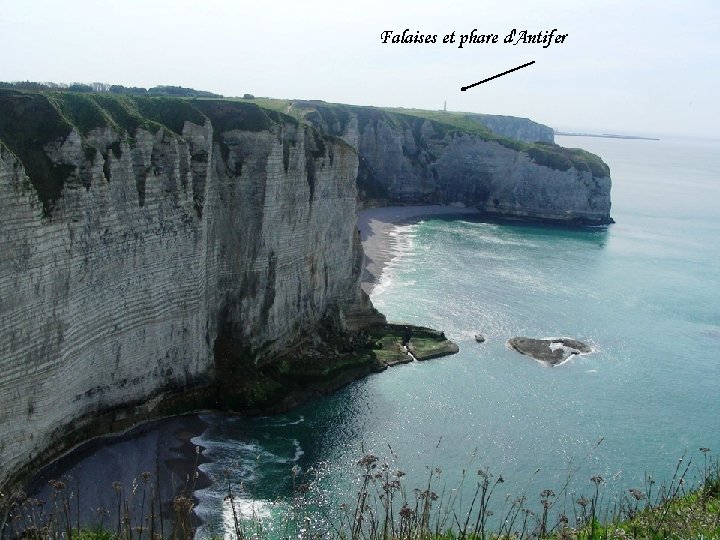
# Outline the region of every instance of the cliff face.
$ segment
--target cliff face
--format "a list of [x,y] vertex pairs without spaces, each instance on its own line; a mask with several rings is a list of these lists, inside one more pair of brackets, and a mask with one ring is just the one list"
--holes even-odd
[[[255,106],[201,101],[187,110],[169,110],[173,103],[122,99],[109,103],[70,104],[53,97],[1,94],[0,98],[0,181],[0,336],[0,485],[25,464],[61,450],[69,432],[77,440],[92,433],[92,423],[106,411],[121,410],[107,419],[118,428],[125,416],[141,418],[168,397],[208,386],[218,371],[216,344],[222,338],[259,366],[314,332],[329,318],[341,333],[379,318],[359,286],[362,252],[355,226],[357,157],[354,150],[340,140],[325,140],[312,129],[283,116],[269,117]],[[42,183],[50,177],[63,184],[60,191]]]
[[533,143],[538,141],[552,143],[554,142],[554,129],[526,118],[522,118],[500,115],[470,114],[468,117],[486,127],[494,133],[501,136],[526,142]]
[[[600,225],[610,223],[610,195],[611,183],[609,169],[600,158],[583,150],[562,148],[550,142],[525,143],[498,136],[480,125],[479,116],[437,112],[389,112],[371,108],[331,105],[320,102],[294,102],[293,110],[319,127],[339,137],[358,149],[359,159],[358,186],[362,205],[371,206],[394,204],[453,204],[477,207],[489,216],[501,218],[518,218],[581,225]],[[522,118],[515,122],[504,122],[508,131],[531,130]],[[500,125],[499,117],[491,117]]]

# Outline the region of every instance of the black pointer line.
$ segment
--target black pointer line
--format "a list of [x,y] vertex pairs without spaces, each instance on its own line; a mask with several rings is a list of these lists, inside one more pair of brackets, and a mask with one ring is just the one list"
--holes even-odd
[[493,76],[483,80],[467,86],[461,87],[461,91],[465,91],[476,86],[489,81],[505,75],[515,71],[531,65],[535,63],[535,61],[532,61],[522,65]]

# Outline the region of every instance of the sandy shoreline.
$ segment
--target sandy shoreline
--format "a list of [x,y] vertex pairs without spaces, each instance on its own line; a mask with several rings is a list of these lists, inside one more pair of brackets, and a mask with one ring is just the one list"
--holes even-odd
[[457,216],[466,215],[477,216],[481,213],[476,208],[461,208],[436,205],[431,206],[410,206],[377,208],[365,210],[358,212],[358,226],[365,255],[365,264],[362,277],[362,288],[369,294],[380,279],[383,269],[393,257],[393,241],[390,233],[395,226],[415,222],[425,217],[434,216]]

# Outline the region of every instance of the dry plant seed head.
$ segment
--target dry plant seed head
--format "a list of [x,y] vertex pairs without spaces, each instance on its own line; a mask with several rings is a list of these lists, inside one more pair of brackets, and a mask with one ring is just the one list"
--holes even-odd
[[399,513],[401,518],[404,519],[411,519],[414,515],[414,511],[407,506],[408,505],[403,505]]
[[704,454],[706,454],[711,451],[711,449],[706,447],[702,447],[698,449]]
[[151,473],[149,472],[144,472],[140,474],[144,482],[147,483],[151,476]]
[[61,481],[55,480],[51,480],[47,483],[51,486],[57,491],[63,490],[65,488],[65,484]]
[[553,497],[556,495],[555,494],[552,490],[548,489],[546,489],[542,491],[540,495],[543,498]]
[[591,482],[592,482],[596,485],[598,485],[604,482],[604,481],[603,477],[599,475],[596,475],[590,478]]
[[176,497],[173,502],[175,510],[179,513],[182,512],[186,512],[192,510],[193,504],[193,500],[181,495]]
[[371,454],[367,454],[361,458],[358,462],[358,465],[369,467],[375,464],[378,460],[378,459],[375,455]]
[[579,505],[584,508],[589,504],[589,500],[587,499],[583,496],[582,496],[575,502]]
[[640,490],[636,488],[631,488],[629,491],[634,498],[639,501],[645,499],[646,497],[645,493]]

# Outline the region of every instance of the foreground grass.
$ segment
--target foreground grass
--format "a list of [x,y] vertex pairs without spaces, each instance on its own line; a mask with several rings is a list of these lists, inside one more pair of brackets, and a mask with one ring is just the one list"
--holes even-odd
[[[339,512],[330,518],[313,504],[313,486],[296,466],[292,470],[294,496],[282,504],[286,512],[280,525],[269,523],[253,511],[247,516],[241,510],[239,488],[229,485],[224,505],[233,519],[223,529],[199,536],[210,539],[256,539],[419,540],[499,540],[522,538],[597,540],[632,538],[645,540],[674,539],[720,540],[720,478],[718,462],[708,462],[709,449],[701,448],[703,464],[693,470],[701,476],[698,485],[690,487],[685,484],[692,461],[679,460],[670,484],[657,487],[649,476],[643,490],[630,489],[624,498],[608,504],[601,501],[604,481],[599,475],[589,478],[589,496],[572,497],[568,506],[567,483],[557,491],[546,489],[539,493],[539,506],[524,496],[497,505],[493,499],[496,488],[505,481],[502,476],[494,476],[485,469],[463,476],[462,485],[450,490],[436,488],[441,471],[430,466],[426,485],[408,494],[403,484],[403,474],[369,453],[357,462],[361,470],[356,499],[339,504]],[[117,508],[112,511],[98,510],[98,526],[82,529],[74,519],[73,492],[61,482],[52,481],[53,499],[46,504],[30,499],[18,500],[1,535],[5,538],[102,540],[189,539],[196,536],[191,485],[165,509],[155,495],[161,487],[153,483],[150,473],[143,473],[126,493],[120,485],[113,485],[117,498]],[[461,493],[464,487],[471,497],[463,503]]]
[[[720,539],[720,482],[716,474],[708,482],[684,495],[675,495],[656,505],[652,505],[641,510],[629,508],[626,517],[604,525],[596,521],[574,531],[568,537],[588,540],[626,538],[651,539]],[[562,539],[562,533],[554,536]]]

